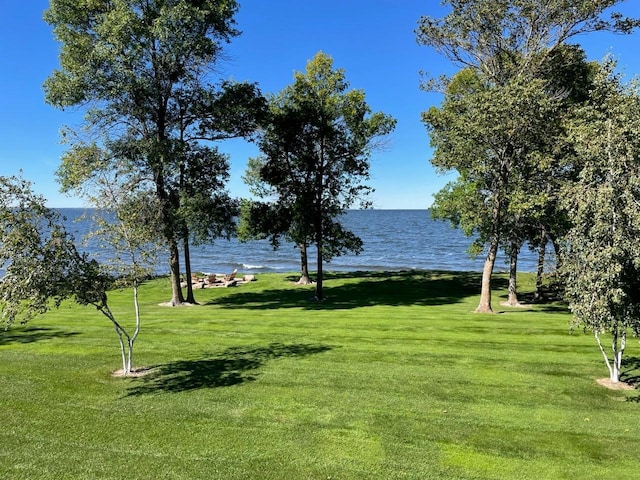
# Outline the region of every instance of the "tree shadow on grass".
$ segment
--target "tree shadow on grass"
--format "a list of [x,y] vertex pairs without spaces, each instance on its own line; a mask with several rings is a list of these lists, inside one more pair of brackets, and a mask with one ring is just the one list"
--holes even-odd
[[68,338],[80,334],[77,332],[67,332],[46,327],[13,327],[7,330],[0,331],[0,346],[15,344],[27,344],[59,338]]
[[[293,289],[289,288],[275,289],[258,292],[235,292],[211,302],[227,308],[257,309],[290,308],[302,308],[312,310],[336,310],[378,305],[397,306],[417,305],[428,306],[458,303],[471,296],[480,295],[481,274],[473,272],[413,271],[395,272],[330,272],[325,275],[323,292],[326,300],[322,302],[313,301],[313,287]],[[495,278],[492,282],[495,289],[505,288],[507,284],[506,278]],[[285,281],[292,281],[295,277],[290,277]]]
[[[518,294],[519,300],[522,304],[537,306],[536,310],[551,313],[562,313],[568,311],[568,305],[564,300],[562,294],[557,287],[544,289],[541,298],[536,298],[535,291],[521,292]],[[506,293],[502,298],[507,299]]]
[[141,383],[130,389],[127,396],[136,396],[145,394],[182,392],[204,388],[215,388],[232,386],[255,380],[257,376],[256,370],[262,366],[268,361],[286,357],[302,357],[331,350],[331,346],[311,344],[287,344],[273,343],[267,346],[241,347],[232,347],[217,355],[195,360],[182,360],[154,367],[151,373],[136,380]]
[[[640,388],[640,357],[629,357],[623,358],[622,365],[622,370],[620,380],[637,388]],[[640,402],[640,397],[636,400]]]

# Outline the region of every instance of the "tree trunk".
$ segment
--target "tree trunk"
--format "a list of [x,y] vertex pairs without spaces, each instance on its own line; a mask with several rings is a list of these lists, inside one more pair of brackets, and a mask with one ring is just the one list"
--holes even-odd
[[170,303],[173,306],[177,306],[184,303],[184,299],[180,283],[180,270],[179,253],[176,241],[172,239],[169,246],[170,252],[170,270],[171,274],[172,296]]
[[560,244],[555,236],[551,234],[548,235],[551,241],[554,248],[554,252],[556,259],[556,271],[560,271],[562,264],[562,252]]
[[500,191],[505,182],[504,180],[502,185],[494,188],[494,192],[492,200],[491,225],[491,232],[489,248],[484,264],[482,277],[481,294],[479,303],[475,311],[477,313],[493,313],[491,301],[491,279],[494,266],[499,246],[500,239],[501,217],[502,203],[500,195]]
[[322,219],[318,219],[316,226],[316,236],[317,258],[317,269],[316,280],[315,297],[317,301],[324,301],[323,290],[323,256],[322,252],[323,248],[323,234]]
[[489,250],[484,265],[482,278],[481,295],[478,306],[475,311],[477,313],[493,313],[491,302],[491,279],[499,244],[499,237],[496,230],[493,235],[491,240]]
[[[171,279],[172,293],[172,297],[169,304],[173,306],[181,305],[184,301],[183,295],[180,283],[180,270],[179,253],[175,234],[174,221],[172,211],[172,205],[170,196],[165,189],[165,181],[163,172],[164,160],[161,155],[159,164],[154,171],[154,181],[156,185],[156,194],[160,202],[161,214],[164,236],[169,248],[169,263]],[[163,116],[158,127],[160,145],[164,141],[164,137],[160,133],[164,132]]]
[[299,246],[300,252],[301,272],[301,276],[297,283],[303,285],[308,285],[312,283],[312,281],[309,275],[308,266],[308,260],[307,247],[306,243],[300,243]]
[[128,364],[127,360],[125,347],[124,334],[119,327],[118,323],[114,323],[114,327],[119,338],[119,342],[120,346],[121,354],[122,367],[123,375],[127,376],[130,372],[130,367]]
[[314,217],[314,232],[317,251],[317,266],[315,296],[316,300],[320,302],[324,300],[323,289],[323,254],[324,226],[322,199],[324,188],[324,141],[322,138],[320,149],[320,165],[319,169],[316,173],[315,182]]
[[622,366],[622,359],[626,345],[626,329],[623,329],[620,335],[620,345],[616,353],[616,357],[615,362],[617,371],[617,375],[616,377],[619,382]]
[[138,295],[138,281],[134,280],[133,292],[134,302],[134,309],[135,313],[136,325],[133,335],[128,339],[128,345],[129,349],[128,354],[128,373],[130,373],[133,367],[133,352],[134,344],[140,331],[141,322]]
[[517,261],[519,250],[519,243],[515,240],[512,239],[510,243],[510,266],[509,277],[508,294],[507,305],[512,306],[520,306],[517,294]]
[[185,301],[187,303],[194,304],[198,304],[195,300],[193,289],[192,280],[192,276],[190,260],[190,251],[188,238],[188,234],[183,237],[183,246],[185,266],[185,272],[187,289],[187,293]]
[[542,300],[542,292],[544,269],[544,263],[546,254],[547,234],[546,229],[542,226],[540,241],[538,248],[537,275],[536,273],[536,286],[534,296],[534,301],[537,302]]
[[322,240],[319,240],[317,244],[317,275],[315,292],[315,296],[316,300],[320,301],[324,301],[323,290],[323,267],[322,244]]
[[602,344],[598,330],[593,331],[609,372],[609,378],[611,383],[618,383],[620,380],[623,354],[626,346],[626,329],[622,329],[622,331],[618,333],[618,327],[614,326],[611,331],[611,337],[612,359],[610,360]]

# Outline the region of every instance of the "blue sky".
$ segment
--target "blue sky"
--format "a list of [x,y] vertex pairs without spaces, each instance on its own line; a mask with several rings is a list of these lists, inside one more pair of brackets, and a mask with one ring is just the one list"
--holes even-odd
[[[236,19],[243,34],[232,41],[227,50],[228,59],[219,68],[221,77],[258,82],[264,93],[275,93],[291,83],[294,71],[304,70],[307,61],[320,50],[332,56],[336,67],[345,68],[347,79],[353,88],[364,89],[371,109],[392,115],[398,122],[384,149],[372,157],[371,184],[376,190],[372,198],[375,208],[426,208],[432,203],[432,195],[455,176],[437,174],[430,164],[429,140],[419,114],[440,101],[439,96],[419,90],[420,70],[435,74],[454,72],[457,68],[428,48],[417,46],[413,32],[421,15],[442,16],[444,12],[438,0],[241,0],[241,9]],[[0,23],[0,175],[14,175],[23,169],[23,176],[34,183],[34,190],[46,197],[51,207],[83,206],[83,200],[60,195],[54,175],[65,147],[60,144],[59,130],[64,125],[79,127],[83,113],[78,110],[57,111],[44,103],[42,83],[58,65],[58,47],[47,24],[42,21],[42,13],[48,6],[48,0],[4,0]],[[589,59],[601,59],[610,52],[629,76],[640,72],[640,60],[638,56],[639,33],[629,36],[595,33],[575,39],[586,49]],[[242,141],[232,141],[220,146],[231,158],[231,180],[227,188],[235,197],[249,196],[241,178],[248,158],[259,154],[255,147]],[[629,15],[640,17],[640,0],[627,0],[616,9]]]

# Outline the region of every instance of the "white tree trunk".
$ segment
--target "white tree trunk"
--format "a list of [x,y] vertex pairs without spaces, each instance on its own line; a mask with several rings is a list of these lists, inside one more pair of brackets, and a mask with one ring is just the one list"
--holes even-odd
[[127,373],[131,373],[133,366],[132,357],[133,359],[133,349],[134,343],[140,331],[140,325],[141,325],[139,304],[138,295],[138,284],[135,280],[133,288],[134,303],[135,315],[136,326],[135,330],[133,334],[129,339],[128,345],[129,347],[128,362],[129,369],[128,367]]
[[620,345],[618,345],[618,334],[614,330],[612,333],[612,358],[610,359],[600,339],[599,331],[594,332],[595,337],[606,364],[609,371],[609,378],[612,383],[618,383],[620,380],[623,353],[626,345],[626,331],[623,330],[620,336]]
[[[132,361],[133,343],[139,330],[139,324],[137,324],[135,333],[133,337],[129,336],[125,329],[119,324],[106,304],[105,304],[98,307],[98,308],[113,324],[119,339],[121,355],[123,375],[128,375],[131,371]],[[139,320],[139,315],[137,312],[137,287],[135,292],[136,304],[136,316],[138,322]],[[125,336],[126,340],[127,347],[125,347]]]
[[115,324],[115,330],[118,335],[121,353],[122,367],[123,371],[123,375],[127,375],[129,371],[128,368],[127,357],[125,348],[125,344],[123,336],[124,336],[118,324]]

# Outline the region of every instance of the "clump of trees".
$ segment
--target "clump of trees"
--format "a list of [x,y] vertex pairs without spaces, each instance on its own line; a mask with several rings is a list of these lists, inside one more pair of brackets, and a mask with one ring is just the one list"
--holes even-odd
[[[434,107],[422,115],[435,150],[432,163],[442,171],[455,170],[460,176],[436,195],[433,211],[436,217],[447,219],[477,237],[475,252],[487,247],[478,312],[492,312],[490,280],[497,252],[502,244],[511,258],[508,304],[517,305],[515,274],[517,253],[525,240],[538,245],[542,254],[549,238],[555,247],[566,295],[577,324],[593,331],[609,368],[611,381],[618,382],[628,329],[637,334],[640,328],[640,264],[637,246],[640,205],[638,178],[640,161],[638,119],[640,98],[635,84],[627,86],[614,74],[613,63],[588,63],[580,46],[567,44],[575,35],[603,30],[629,34],[640,22],[614,13],[608,21],[602,17],[607,9],[619,4],[620,0],[582,0],[541,2],[533,0],[471,0],[463,2],[445,1],[452,9],[444,19],[422,18],[417,33],[419,42],[438,50],[463,69],[451,78],[432,79],[425,88],[441,87],[445,96],[441,107]],[[612,335],[611,358],[607,354],[599,336],[606,331]]]
[[[441,170],[456,170],[461,175],[456,183],[448,186],[436,198],[436,213],[457,223],[464,220],[466,231],[479,234],[480,245],[488,245],[477,312],[492,312],[491,295],[491,278],[498,248],[503,244],[513,258],[532,230],[532,218],[539,222],[538,231],[545,227],[546,234],[564,227],[539,221],[553,219],[558,197],[552,189],[539,189],[555,172],[564,175],[567,169],[563,164],[565,152],[557,150],[558,137],[563,135],[561,123],[568,107],[579,95],[584,87],[584,73],[588,70],[581,53],[567,43],[577,35],[603,30],[629,33],[638,22],[614,13],[609,21],[603,18],[606,9],[621,2],[617,0],[555,0],[542,3],[536,0],[470,0],[465,2],[445,1],[452,9],[444,18],[422,17],[416,33],[419,43],[435,49],[464,69],[453,78],[432,79],[424,88],[441,87],[445,94],[444,106],[425,112],[423,119],[430,133],[435,150],[433,164]],[[512,266],[510,303],[516,303],[514,270]]]
[[210,143],[227,138],[248,137],[254,132],[265,109],[265,101],[254,83],[214,82],[213,69],[220,59],[225,44],[239,34],[234,19],[238,6],[236,1],[192,0],[136,0],[125,2],[109,2],[53,0],[44,15],[61,47],[60,66],[45,82],[45,98],[48,103],[59,108],[78,106],[88,107],[82,132],[68,132],[65,139],[70,146],[63,157],[59,175],[64,190],[82,192],[95,175],[106,173],[123,178],[140,201],[153,200],[160,215],[151,228],[160,233],[169,254],[173,305],[195,301],[189,282],[186,300],[180,285],[180,246],[184,254],[184,266],[190,279],[189,245],[191,241],[208,242],[233,232],[237,204],[224,189],[229,175],[228,158]]
[[362,207],[368,207],[367,195],[373,190],[365,183],[369,178],[369,158],[379,139],[392,131],[396,121],[382,112],[372,113],[362,90],[350,90],[343,69],[334,69],[332,58],[320,51],[307,65],[305,72],[295,72],[294,83],[269,99],[269,119],[257,142],[263,155],[251,160],[245,177],[255,194],[271,202],[253,202],[245,205],[241,227],[244,237],[268,236],[277,247],[278,237],[283,236],[291,240],[299,247],[301,255],[301,283],[309,282],[307,262],[307,246],[314,244],[317,252],[317,273],[315,295],[318,300],[323,300],[323,262],[348,251],[359,253],[362,247],[362,240],[344,228],[338,218],[357,202]]

